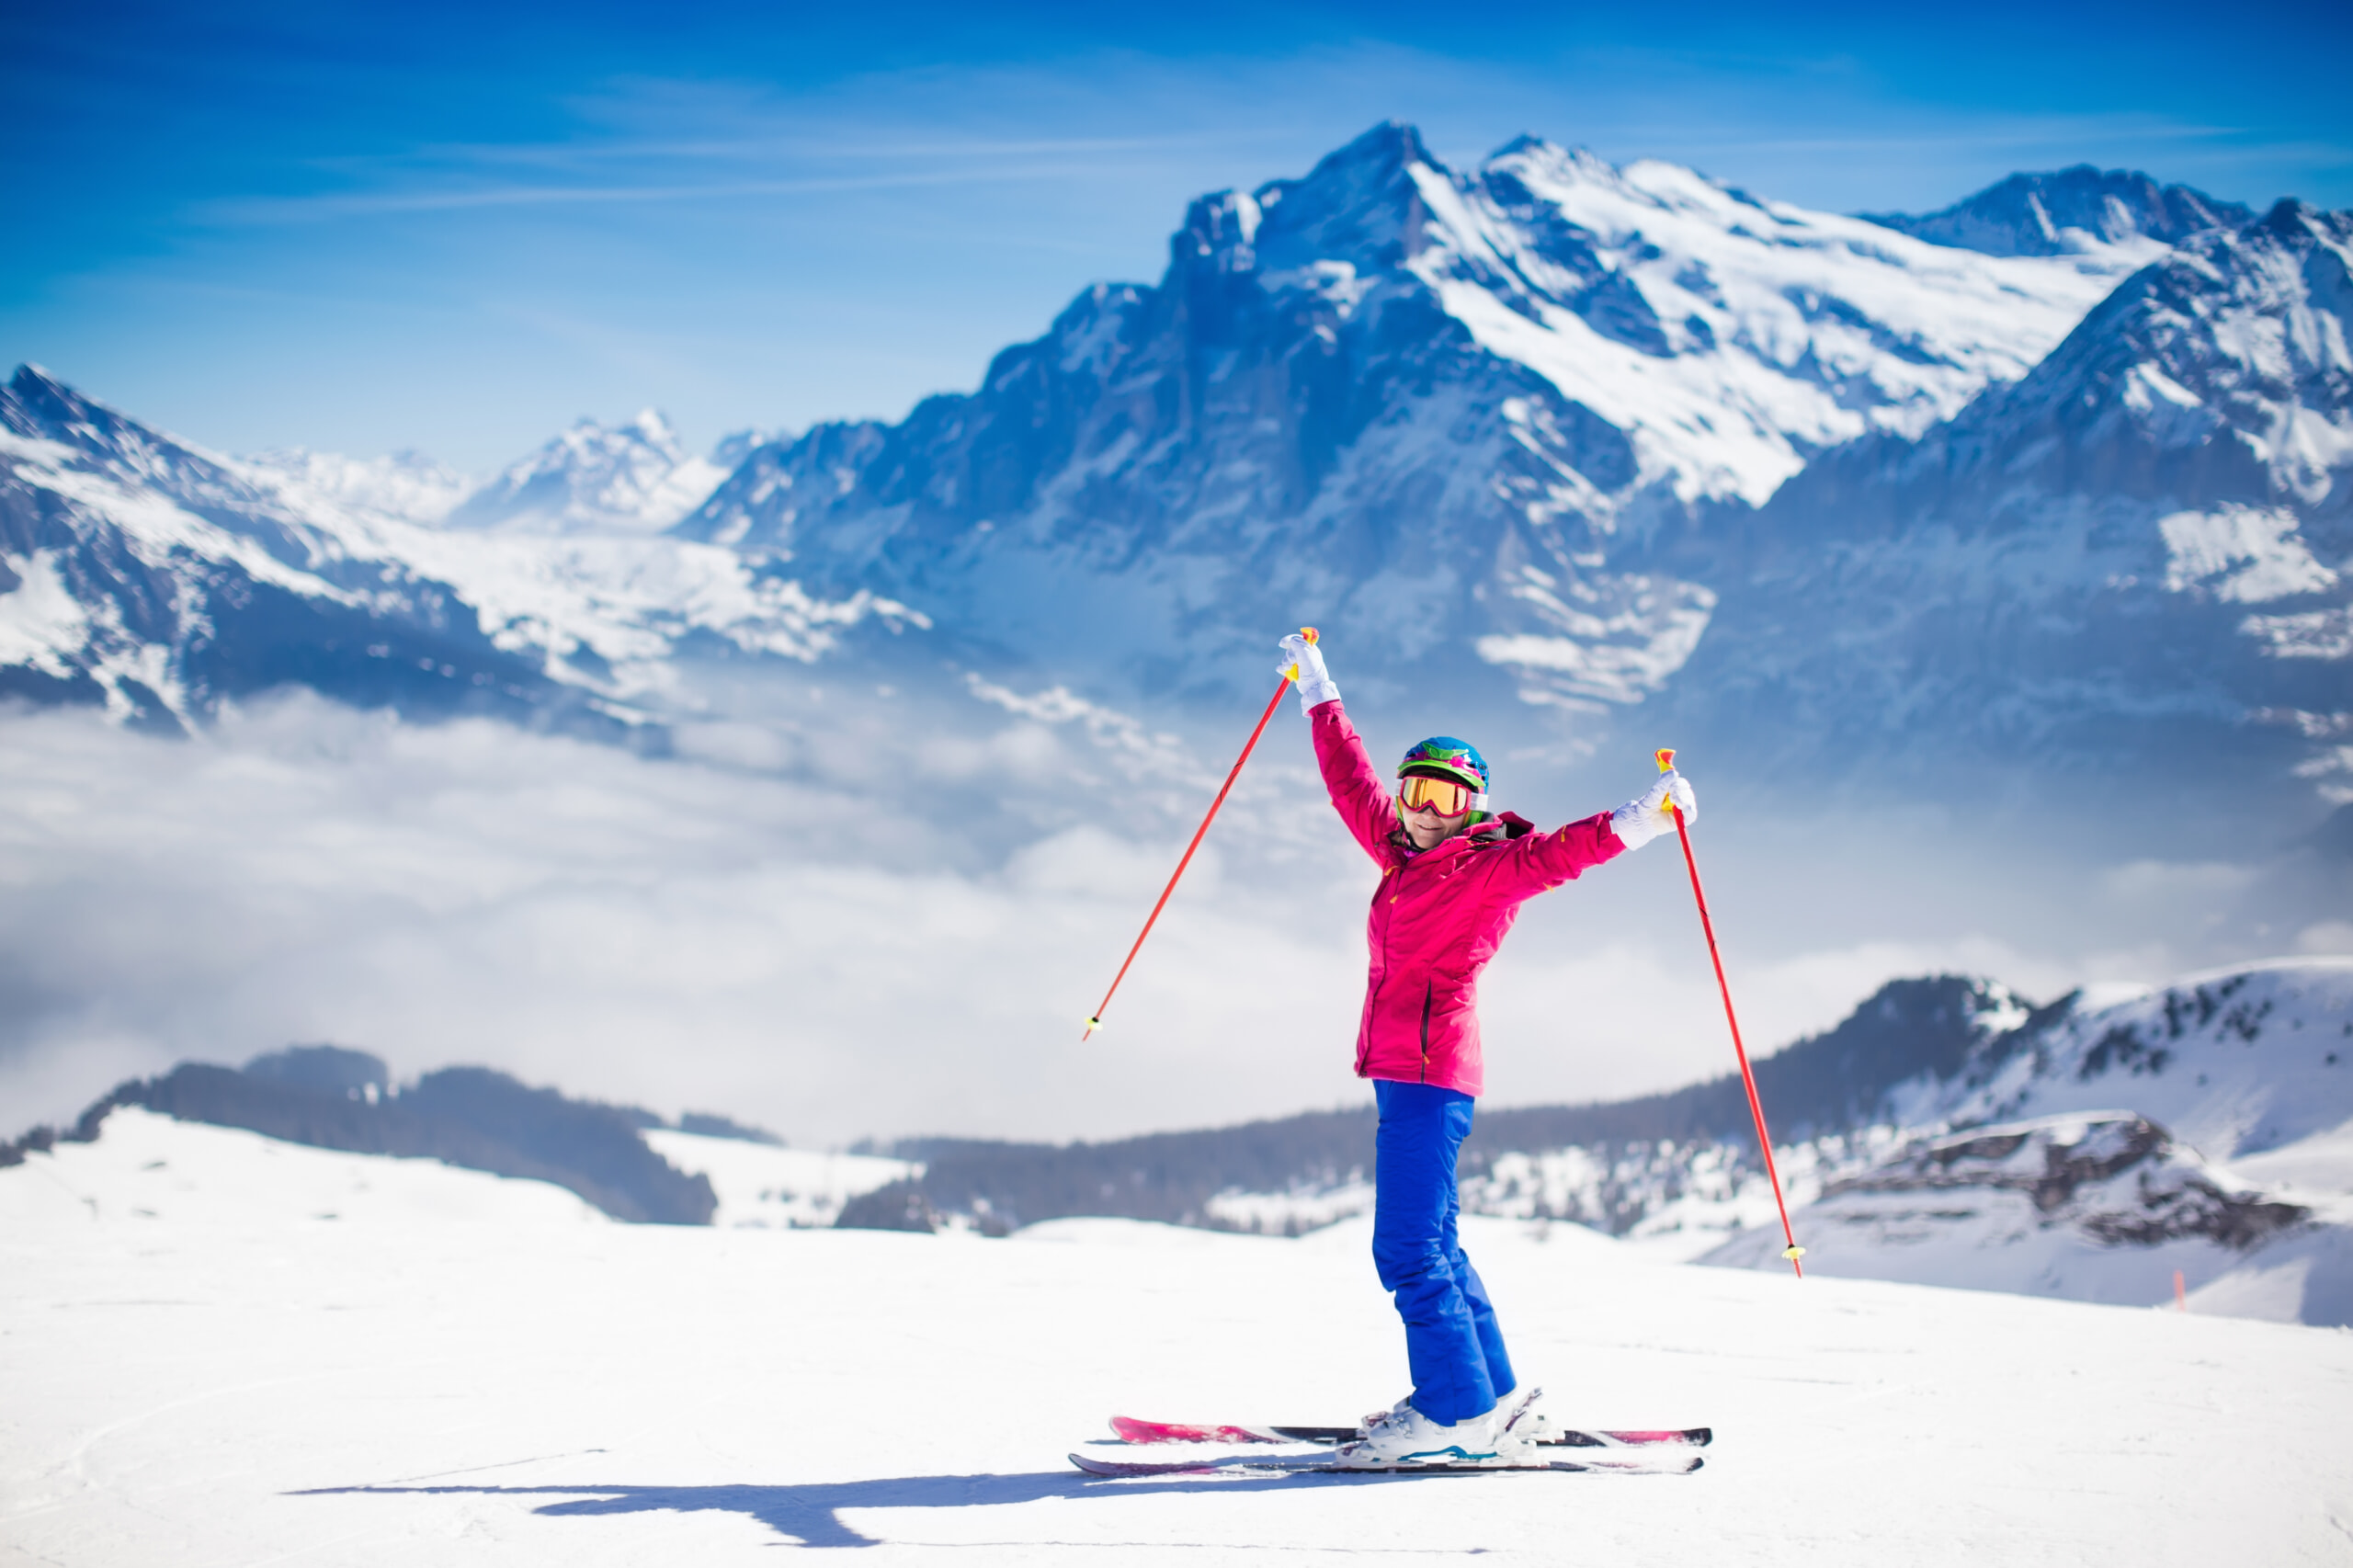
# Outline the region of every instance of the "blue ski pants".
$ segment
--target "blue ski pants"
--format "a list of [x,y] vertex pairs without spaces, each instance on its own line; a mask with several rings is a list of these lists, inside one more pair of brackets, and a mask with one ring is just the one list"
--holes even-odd
[[1378,1111],[1373,1256],[1382,1286],[1391,1291],[1405,1329],[1414,1407],[1433,1421],[1450,1425],[1485,1413],[1517,1386],[1492,1305],[1458,1238],[1457,1157],[1471,1129],[1475,1101],[1461,1091],[1410,1083],[1374,1080]]

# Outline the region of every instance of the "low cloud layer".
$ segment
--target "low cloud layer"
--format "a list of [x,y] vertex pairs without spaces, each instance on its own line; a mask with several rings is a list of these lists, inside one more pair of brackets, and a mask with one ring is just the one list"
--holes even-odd
[[[1349,1070],[1368,871],[1322,803],[1294,714],[1286,712],[1092,1043],[1078,1036],[1212,787],[1217,763],[1086,710],[962,699],[954,720],[817,726],[792,714],[684,738],[692,756],[665,760],[477,722],[420,727],[301,698],[236,715],[195,742],[153,741],[71,712],[0,717],[0,1112],[6,1131],[69,1115],[116,1080],[188,1058],[233,1062],[293,1041],[332,1041],[380,1052],[403,1074],[478,1062],[581,1095],[734,1115],[814,1144],[924,1131],[1063,1139],[1227,1122],[1361,1099]],[[2353,939],[2324,920],[2263,936],[2215,915],[2260,874],[2247,866],[2152,860],[2075,869],[2024,852],[2005,870],[1965,837],[1740,814],[1736,790],[1703,832],[1711,892],[1754,1052],[1832,1023],[1887,977],[1946,971],[1995,974],[2040,999],[2090,979],[2161,979],[2197,962]],[[1727,1071],[1732,1058],[1679,859],[1670,840],[1531,904],[1484,988],[1492,1096],[1500,1104],[1614,1097]]]

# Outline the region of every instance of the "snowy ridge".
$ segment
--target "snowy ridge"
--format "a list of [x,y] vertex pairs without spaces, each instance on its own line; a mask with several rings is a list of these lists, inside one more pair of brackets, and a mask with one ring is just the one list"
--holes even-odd
[[[2068,1010],[1984,1083],[1918,1089],[1905,1119],[1935,1118],[1956,1125],[2129,1106],[2207,1157],[2249,1174],[2261,1170],[2256,1157],[2334,1132],[2353,1121],[2353,959],[2285,960],[2191,978],[2131,995]],[[2347,1169],[2333,1195],[2353,1197],[2353,1168]],[[2320,1195],[2282,1185],[2302,1199]]]

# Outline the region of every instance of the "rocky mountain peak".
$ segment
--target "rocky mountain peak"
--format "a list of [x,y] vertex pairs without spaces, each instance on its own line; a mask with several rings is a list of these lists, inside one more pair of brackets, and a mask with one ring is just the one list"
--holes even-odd
[[686,454],[665,415],[649,406],[626,423],[610,426],[585,416],[535,452],[510,465],[449,513],[449,527],[527,533],[583,534],[640,534],[665,529],[699,504],[726,474],[718,463]]

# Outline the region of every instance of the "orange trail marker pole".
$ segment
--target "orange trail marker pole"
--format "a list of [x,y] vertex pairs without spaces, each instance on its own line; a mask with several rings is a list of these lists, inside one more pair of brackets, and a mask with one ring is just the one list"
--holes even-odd
[[[1786,1246],[1783,1256],[1790,1262],[1799,1278],[1802,1278],[1802,1257],[1805,1249],[1795,1243],[1753,1073],[1742,1040],[1683,813],[1670,801],[1666,808],[1675,820],[1724,1007],[1756,1133],[1784,1231]],[[1654,754],[1662,775],[1673,767],[1674,749],[1662,747]]]
[[[1172,874],[1100,1004],[1086,1021],[1082,1044],[1103,1026],[1103,1014],[1187,868],[1249,756],[1298,674],[1296,665],[1285,674]],[[1302,633],[1311,644],[1319,640],[1315,628],[1302,628]]]

